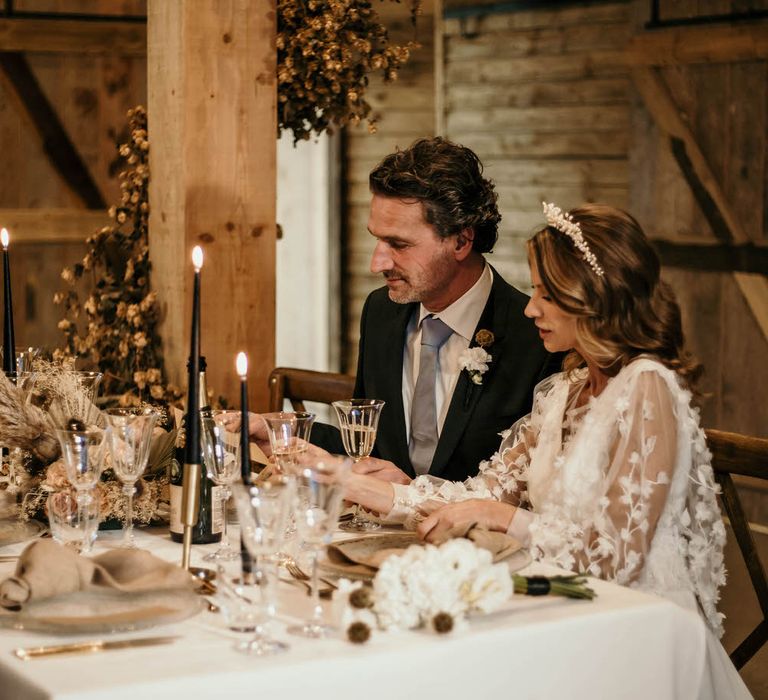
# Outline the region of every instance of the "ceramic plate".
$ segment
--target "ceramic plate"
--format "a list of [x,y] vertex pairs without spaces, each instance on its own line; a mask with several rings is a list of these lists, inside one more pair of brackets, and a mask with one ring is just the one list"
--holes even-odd
[[204,600],[188,589],[165,589],[132,594],[111,590],[82,591],[27,604],[19,613],[0,613],[0,627],[55,634],[81,634],[121,632],[137,630],[180,621],[195,615],[203,609]]

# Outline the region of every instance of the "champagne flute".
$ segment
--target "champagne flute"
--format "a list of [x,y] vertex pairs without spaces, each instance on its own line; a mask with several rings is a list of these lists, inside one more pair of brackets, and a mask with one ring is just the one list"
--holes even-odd
[[203,557],[207,561],[223,561],[235,559],[240,556],[240,551],[232,548],[229,542],[227,530],[227,504],[232,494],[231,486],[241,474],[240,450],[240,427],[234,430],[229,426],[240,426],[240,412],[231,410],[215,410],[201,417],[201,423],[203,458],[208,477],[223,490],[221,494],[223,517],[223,528],[222,543],[216,551]]
[[261,414],[266,423],[272,454],[280,471],[285,474],[295,473],[298,468],[299,459],[306,451],[315,415],[307,412],[277,412]]
[[123,486],[122,490],[126,499],[125,518],[121,548],[136,548],[133,532],[133,498],[136,482],[146,468],[153,430],[159,414],[151,408],[115,408],[105,410],[107,421],[110,427],[110,447],[113,470]]
[[[380,400],[372,399],[352,399],[332,402],[338,418],[342,440],[345,450],[355,463],[370,456],[374,446],[379,418],[385,402]],[[340,528],[347,531],[360,532],[365,532],[377,529],[381,526],[360,516],[358,506],[352,519],[348,522],[340,524]]]
[[319,556],[324,547],[329,544],[336,530],[343,501],[344,492],[347,480],[351,472],[352,461],[348,459],[330,457],[311,466],[304,466],[297,477],[297,500],[296,525],[304,547],[311,550],[312,557],[311,578],[312,606],[312,617],[301,624],[287,628],[290,633],[312,638],[322,638],[335,629],[323,622],[323,612],[319,596],[318,566]]
[[277,564],[275,558],[283,543],[288,517],[295,498],[296,486],[294,477],[278,476],[253,485],[235,484],[235,500],[240,523],[243,542],[254,560],[253,572],[259,593],[259,614],[253,639],[238,644],[236,648],[240,651],[260,656],[278,653],[289,649],[288,645],[269,636],[265,627],[275,613],[276,605],[272,594]]

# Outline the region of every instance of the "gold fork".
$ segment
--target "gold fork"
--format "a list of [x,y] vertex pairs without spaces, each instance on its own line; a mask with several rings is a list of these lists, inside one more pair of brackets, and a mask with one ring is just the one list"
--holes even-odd
[[[311,578],[293,561],[288,561],[285,565],[286,569],[293,579],[304,585],[307,590],[308,596],[312,591]],[[318,594],[320,598],[331,598],[333,593],[337,586],[324,579],[318,579],[325,584],[326,588],[319,588]]]

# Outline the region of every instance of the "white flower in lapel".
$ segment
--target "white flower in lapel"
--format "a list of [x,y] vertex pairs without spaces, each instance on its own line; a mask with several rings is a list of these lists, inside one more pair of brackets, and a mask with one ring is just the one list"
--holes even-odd
[[480,386],[483,381],[482,375],[489,370],[488,363],[492,362],[492,356],[482,347],[476,346],[474,347],[469,347],[462,352],[459,358],[459,365],[462,370],[467,371],[472,382]]

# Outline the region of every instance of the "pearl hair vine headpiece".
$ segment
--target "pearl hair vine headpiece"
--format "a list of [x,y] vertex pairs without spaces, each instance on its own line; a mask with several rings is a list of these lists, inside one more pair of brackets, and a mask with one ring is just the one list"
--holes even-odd
[[597,276],[602,277],[604,273],[595,256],[590,249],[583,236],[580,225],[574,221],[572,217],[568,212],[564,212],[553,203],[542,202],[543,209],[548,225],[553,227],[567,236],[571,239],[575,247],[581,252],[584,259],[590,266]]

